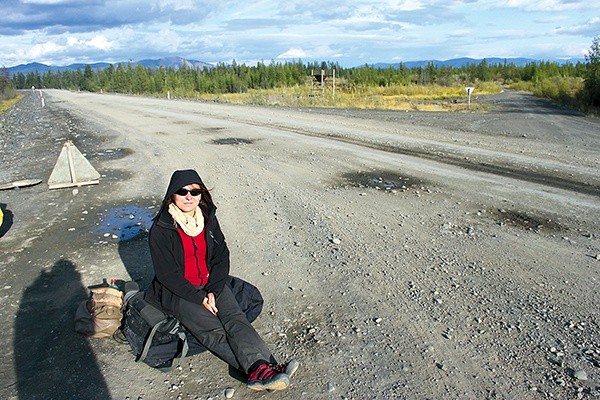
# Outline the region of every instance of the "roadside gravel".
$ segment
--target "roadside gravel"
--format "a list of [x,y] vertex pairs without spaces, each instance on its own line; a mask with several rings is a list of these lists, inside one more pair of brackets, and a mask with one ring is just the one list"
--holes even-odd
[[[591,399],[600,397],[599,279],[600,275],[600,122],[513,91],[476,101],[491,102],[492,112],[455,114],[247,107],[185,101],[53,91],[29,92],[18,105],[0,116],[0,183],[29,178],[47,180],[64,140],[72,140],[103,176],[99,185],[49,191],[46,184],[0,192],[0,203],[9,213],[9,228],[0,239],[0,320],[5,327],[0,342],[7,351],[0,369],[0,397],[10,399],[110,398],[115,399],[218,399],[234,388],[233,398],[346,399]],[[298,357],[303,364],[286,393],[258,394],[250,392],[214,357],[204,354],[182,360],[174,371],[164,374],[134,362],[127,345],[108,340],[88,340],[72,332],[72,316],[79,300],[85,298],[85,287],[106,278],[132,278],[145,285],[152,275],[144,231],[156,210],[173,169],[197,168],[213,191],[221,223],[231,249],[233,273],[258,285],[265,299],[265,309],[255,324],[279,358]]]

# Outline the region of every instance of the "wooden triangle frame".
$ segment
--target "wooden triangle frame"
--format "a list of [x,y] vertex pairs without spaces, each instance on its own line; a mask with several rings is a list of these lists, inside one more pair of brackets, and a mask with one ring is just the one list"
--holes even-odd
[[55,166],[49,178],[48,183],[49,189],[64,188],[68,187],[98,184],[100,175],[83,155],[69,139],[64,144]]

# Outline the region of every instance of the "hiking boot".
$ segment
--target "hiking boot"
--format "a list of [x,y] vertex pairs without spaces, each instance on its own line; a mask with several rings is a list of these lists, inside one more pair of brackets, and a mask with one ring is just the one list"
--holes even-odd
[[252,390],[259,391],[265,390],[272,391],[286,389],[289,385],[289,377],[284,373],[276,371],[271,364],[266,363],[261,365],[249,374],[247,383],[247,387]]
[[295,372],[296,372],[299,367],[300,363],[297,359],[292,359],[286,364],[281,365],[276,365],[272,366],[272,369],[277,373],[282,373],[286,374],[290,379]]

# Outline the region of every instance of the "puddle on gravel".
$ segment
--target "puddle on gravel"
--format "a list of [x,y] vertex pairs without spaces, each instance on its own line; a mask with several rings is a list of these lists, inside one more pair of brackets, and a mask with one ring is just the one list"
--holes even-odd
[[361,171],[357,172],[351,172],[341,175],[342,180],[341,185],[346,186],[364,188],[375,188],[387,191],[404,191],[416,186],[421,186],[425,183],[423,180],[405,175],[401,175],[396,172],[386,171]]
[[121,241],[125,241],[145,235],[150,228],[152,223],[152,219],[157,211],[156,207],[144,208],[130,204],[130,206],[116,207],[105,210],[101,217],[97,228],[96,233],[102,236],[115,239]]
[[538,216],[534,216],[526,213],[513,210],[499,209],[491,209],[489,212],[499,225],[508,225],[522,228],[526,230],[538,232],[547,231],[552,231],[557,232],[568,231],[568,229],[552,219]]
[[212,143],[218,145],[236,145],[253,144],[254,140],[247,139],[241,138],[229,137],[231,138],[217,139],[213,140]]

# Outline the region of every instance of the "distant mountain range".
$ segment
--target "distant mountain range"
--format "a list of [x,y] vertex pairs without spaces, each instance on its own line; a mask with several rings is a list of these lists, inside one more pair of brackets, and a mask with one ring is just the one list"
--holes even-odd
[[[7,68],[10,76],[19,73],[27,74],[32,72],[36,72],[42,75],[48,71],[57,72],[85,69],[86,65],[90,65],[92,70],[101,70],[106,68],[112,64],[103,62],[90,64],[78,63],[65,66],[50,66],[42,63],[32,62],[34,63],[23,64]],[[205,62],[177,57],[168,57],[157,59],[146,59],[134,62],[133,61],[116,63],[111,65],[117,66],[119,64],[130,64],[134,67],[138,65],[141,65],[147,68],[157,68],[161,67],[178,69],[184,67],[188,67],[200,69],[213,67],[213,65]],[[370,66],[378,68],[398,68],[401,64],[405,67],[410,69],[414,68],[425,67],[432,62],[435,67],[462,67],[472,64],[476,65],[480,64],[483,59],[464,58],[458,58],[443,61],[435,60],[409,61],[400,63],[385,63],[369,64]],[[485,58],[489,66],[490,65],[512,64],[518,66],[524,66],[531,63],[540,62],[540,60],[525,58]],[[561,64],[571,63],[585,62],[585,59],[579,59],[557,60],[552,61]]]
[[[409,69],[421,67],[425,67],[431,63],[433,63],[434,67],[463,67],[469,65],[478,65],[484,60],[463,57],[443,61],[437,60],[433,60],[411,61],[399,63],[378,63],[371,66],[378,68],[398,68],[400,64]],[[512,64],[519,67],[529,64],[542,62],[543,61],[529,58],[499,58],[493,57],[491,58],[484,58],[489,65],[495,65]],[[574,64],[578,62],[585,62],[585,59],[570,58],[572,59],[551,60],[551,62],[555,62],[561,65],[569,63]]]
[[[41,75],[49,71],[55,72],[72,71],[79,69],[83,71],[88,64],[92,70],[102,70],[108,67],[111,63],[102,62],[89,64],[81,63],[77,63],[64,66],[50,66],[42,63],[32,62],[34,63],[23,64],[7,68],[10,76],[19,73],[27,74],[35,71]],[[158,68],[161,66],[165,68],[171,68],[178,69],[184,67],[188,67],[200,69],[214,67],[211,64],[195,60],[191,60],[178,57],[169,57],[157,59],[146,59],[134,62],[132,61],[111,64],[115,67],[120,64],[129,64],[133,67],[141,65],[147,68]]]

